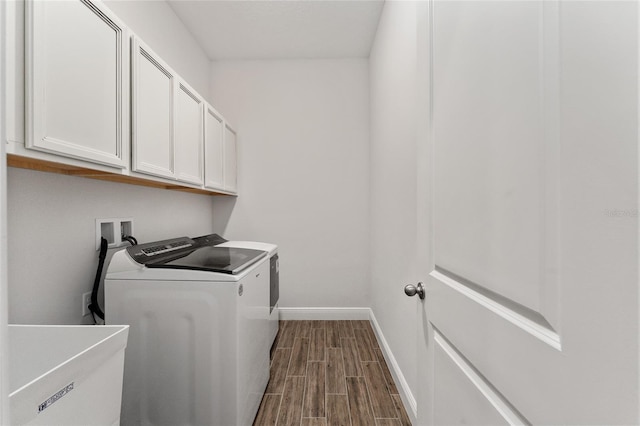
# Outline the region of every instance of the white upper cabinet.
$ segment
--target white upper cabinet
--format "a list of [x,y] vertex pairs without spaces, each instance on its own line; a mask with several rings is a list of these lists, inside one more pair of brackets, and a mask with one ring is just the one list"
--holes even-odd
[[205,107],[205,167],[205,187],[211,189],[224,189],[224,147],[223,143],[224,133],[224,119],[217,111],[207,104]]
[[[13,166],[24,167],[24,161],[51,163],[46,166],[62,173],[70,166],[103,171],[133,177],[127,181],[145,185],[154,180],[160,187],[170,180],[172,189],[181,187],[236,194],[236,133],[226,123],[223,117],[194,90],[165,62],[131,31],[99,0],[27,0],[7,3],[6,12],[7,55],[18,58],[15,65],[7,68],[6,79],[8,89],[4,103],[11,112],[5,116],[8,153],[12,154]],[[23,46],[25,60],[21,61]]]
[[204,100],[182,81],[177,84],[176,92],[175,133],[176,137],[175,154],[176,175],[178,180],[189,183],[199,185],[203,185],[203,141],[204,133],[203,116]]
[[115,16],[105,8],[88,0],[78,1],[27,1],[26,6],[26,147],[120,168],[127,167],[125,149],[128,145],[128,46],[125,28]]
[[235,131],[225,122],[224,141],[224,156],[225,160],[224,173],[224,189],[229,192],[236,193],[237,191],[237,136]]
[[132,45],[132,144],[132,170],[144,173],[167,178],[175,178],[174,167],[174,91],[176,75],[165,63],[137,38],[132,38]]

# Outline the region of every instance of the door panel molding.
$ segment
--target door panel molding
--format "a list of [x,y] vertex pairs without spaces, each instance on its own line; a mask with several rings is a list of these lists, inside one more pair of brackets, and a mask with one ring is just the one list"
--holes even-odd
[[[559,192],[558,186],[559,142],[560,63],[559,52],[559,5],[555,2],[539,2],[525,7],[537,9],[525,11],[537,13],[533,18],[526,18],[531,26],[532,19],[538,23],[534,27],[538,33],[527,39],[529,48],[537,50],[536,94],[538,123],[535,127],[538,143],[537,151],[531,160],[539,164],[538,169],[531,168],[538,182],[529,188],[524,180],[522,191],[534,191],[541,203],[537,214],[531,214],[540,233],[523,252],[537,254],[537,267],[532,262],[528,265],[536,276],[534,281],[527,275],[514,276],[505,281],[506,275],[496,276],[502,282],[498,286],[485,276],[492,269],[483,272],[477,277],[472,272],[477,265],[484,265],[483,259],[474,259],[470,265],[465,265],[465,256],[457,260],[450,256],[442,256],[442,248],[438,248],[438,241],[447,237],[444,233],[435,241],[434,268],[430,275],[447,286],[484,307],[557,350],[561,350],[559,260],[558,206]],[[438,79],[436,61],[445,61],[439,56],[448,54],[438,49],[437,18],[437,8],[432,5],[430,16],[430,76],[432,112],[438,109]],[[501,294],[500,288],[511,288],[515,284],[523,288],[535,282],[537,289],[527,293],[531,297],[523,299],[524,294],[514,293]],[[503,209],[493,213],[504,215],[505,222],[516,216],[514,211],[508,211],[510,204],[503,202]],[[438,147],[438,120],[432,114],[431,138]],[[439,160],[435,159],[433,182],[436,189],[451,172],[439,179],[436,169]],[[486,231],[491,238],[505,238],[498,233]],[[441,229],[436,213],[433,226],[434,230]],[[492,188],[497,194],[506,188]],[[487,247],[486,252],[495,251],[496,247]],[[448,200],[455,209],[457,201]],[[508,176],[510,167],[504,166]],[[442,205],[436,198],[435,205]],[[487,224],[499,227],[499,223]],[[473,228],[472,223],[464,226]],[[457,229],[458,234],[465,229]],[[499,139],[501,134],[493,136]],[[461,249],[463,253],[472,254]],[[436,147],[434,154],[439,153]]]
[[560,284],[560,252],[561,242],[559,229],[560,215],[559,203],[560,197],[559,179],[560,163],[560,106],[561,98],[560,75],[560,7],[558,1],[540,2],[539,16],[540,70],[540,110],[542,133],[539,148],[539,154],[542,159],[541,182],[541,195],[544,202],[544,207],[541,212],[542,241],[540,257],[541,262],[540,303],[540,313],[554,330],[561,334]]
[[193,91],[183,83],[181,81],[179,84],[179,89],[192,98],[192,99],[195,103],[200,104],[203,102],[197,95],[195,95]]
[[509,425],[530,425],[531,423],[502,395],[456,347],[432,324],[434,334],[434,341],[439,349],[456,365],[458,369],[483,396],[486,400]]
[[[514,166],[506,163],[491,174],[482,177],[488,179],[486,185],[498,185],[490,190],[496,199],[481,205],[494,210],[496,222],[488,222],[484,231],[478,223],[488,214],[468,216],[468,208],[474,205],[473,194],[468,191],[458,195],[458,200],[445,199],[448,209],[448,216],[436,208],[434,231],[442,230],[436,239],[434,257],[439,269],[453,272],[446,275],[477,293],[499,295],[496,299],[523,318],[530,318],[543,326],[535,332],[545,341],[560,350],[560,308],[558,208],[559,109],[560,91],[559,78],[559,7],[557,2],[538,2],[535,6],[537,34],[527,38],[529,48],[537,50],[537,71],[534,78],[537,88],[536,98],[532,98],[527,107],[540,119],[534,127],[538,143],[531,160],[538,165],[529,168],[530,178],[521,181],[520,193],[513,193],[507,180],[498,179],[501,172],[507,177],[515,173]],[[481,250],[468,249],[463,246],[456,247],[457,258],[438,245],[448,237],[438,217],[459,225],[455,228],[456,236],[475,229],[477,235],[470,231],[468,238],[486,238],[498,242]],[[438,36],[436,29],[438,7],[432,7],[430,25],[431,60],[430,64],[432,112],[438,109],[438,79],[436,63],[451,60],[443,50],[438,48]],[[504,223],[514,223],[520,214],[515,208],[523,209],[522,214],[528,214],[539,233],[523,231],[525,237],[530,237],[530,245],[509,241],[509,227],[502,229]],[[445,175],[439,177],[436,171],[432,177],[435,190],[446,181],[461,180],[461,175],[449,170],[444,170]],[[521,265],[512,264],[500,255],[509,245],[522,252]],[[524,201],[497,201],[499,196],[526,199],[523,195],[527,191],[532,192],[541,202],[533,205]],[[438,117],[432,117],[431,137],[436,147],[433,153],[438,154]],[[488,156],[485,168],[496,166],[494,157]],[[487,84],[490,88],[492,82],[476,77],[478,85]],[[534,283],[537,288],[519,292],[513,289],[530,287]],[[435,201],[436,206],[443,206],[441,193]],[[511,152],[507,152],[517,160],[530,164]],[[458,246],[451,237],[448,249]],[[494,137],[496,141],[505,136],[498,131]],[[458,182],[455,187],[464,188],[465,184]],[[483,166],[477,166],[479,174],[483,172]],[[492,149],[498,149],[501,145],[496,144]],[[452,278],[452,274],[465,279]],[[458,215],[460,220],[449,218]],[[450,81],[447,87],[453,91]],[[435,169],[440,162],[436,158]],[[510,302],[502,303],[502,297]],[[527,22],[532,26],[532,17]],[[456,152],[446,151],[451,156]],[[466,196],[467,203],[462,202]]]
[[456,275],[436,265],[435,270],[431,272],[430,276],[445,285],[496,314],[516,326],[554,348],[560,351],[562,350],[560,335],[555,331],[546,319],[541,314],[505,297],[488,290],[477,284]]

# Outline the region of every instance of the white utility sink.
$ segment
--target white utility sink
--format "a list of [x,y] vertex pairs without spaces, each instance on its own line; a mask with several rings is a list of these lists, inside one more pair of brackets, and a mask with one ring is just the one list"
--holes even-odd
[[67,326],[9,325],[9,351],[10,409],[11,425],[118,425],[120,421],[124,358],[124,353],[128,336],[128,326]]

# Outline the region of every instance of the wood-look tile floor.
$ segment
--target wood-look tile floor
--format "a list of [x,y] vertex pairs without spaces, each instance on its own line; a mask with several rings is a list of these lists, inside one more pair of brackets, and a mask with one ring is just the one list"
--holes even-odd
[[279,332],[271,352],[271,364],[270,379],[253,426],[277,425],[322,426],[342,425],[347,426],[384,426],[388,425],[405,426],[411,425],[369,321],[281,321]]

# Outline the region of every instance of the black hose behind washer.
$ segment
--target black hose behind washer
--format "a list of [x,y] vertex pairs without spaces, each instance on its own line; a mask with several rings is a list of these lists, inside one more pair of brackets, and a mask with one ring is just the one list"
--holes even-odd
[[99,305],[98,300],[98,292],[104,264],[108,248],[108,242],[105,238],[101,238],[101,244],[99,256],[99,261],[95,279],[91,296],[91,302],[88,307],[91,312],[97,315],[100,319],[104,320],[105,316]]

